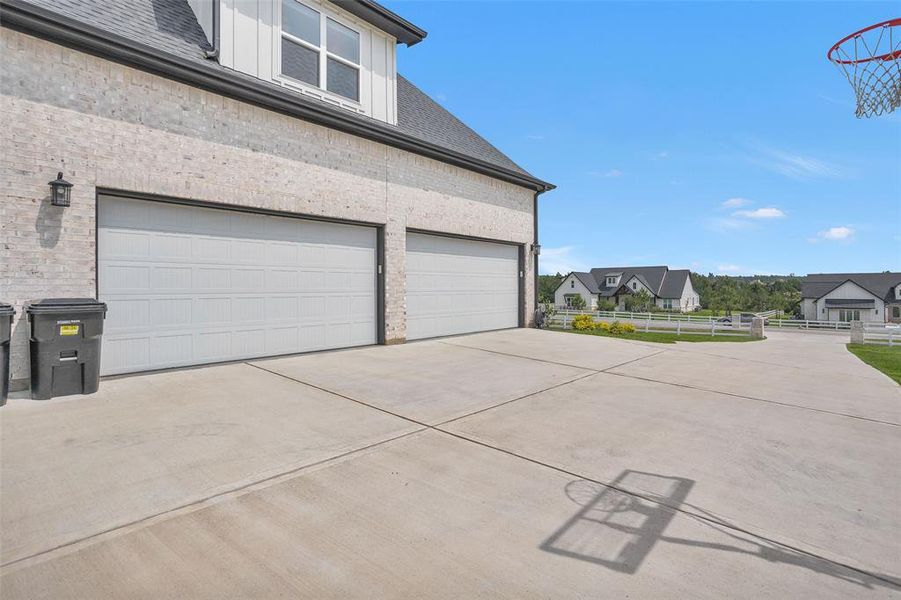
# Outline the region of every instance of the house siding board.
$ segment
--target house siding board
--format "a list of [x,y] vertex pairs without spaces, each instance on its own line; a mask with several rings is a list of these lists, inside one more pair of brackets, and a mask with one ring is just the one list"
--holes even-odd
[[597,306],[597,296],[590,291],[574,273],[570,273],[561,283],[555,291],[555,297],[554,302],[556,307],[566,307],[566,296],[572,294],[578,294],[585,300],[587,309],[592,310],[596,310]]
[[[254,77],[269,81],[279,78],[280,68],[278,61],[280,42],[281,2],[258,2],[254,0],[220,0],[221,12],[220,63],[224,66]],[[394,103],[396,82],[393,66],[388,69],[387,60],[394,60],[394,54],[387,50],[397,44],[396,40],[328,2],[307,1],[311,8],[336,17],[349,24],[360,33],[360,92],[359,103],[351,102],[313,86],[296,88],[297,91],[390,124],[397,124],[394,112],[388,110],[388,103]]]
[[[0,297],[15,304],[19,312],[13,327],[12,377],[27,378],[27,325],[21,313],[23,302],[38,297],[95,296],[96,196],[98,188],[119,190],[384,225],[385,244],[385,337],[388,343],[405,340],[405,234],[407,227],[528,244],[533,241],[532,190],[438,161],[247,104],[5,28],[1,28],[0,47],[5,66],[0,73],[0,142],[4,148],[0,178]],[[73,184],[71,208],[50,208],[47,183],[61,169]],[[533,257],[526,253],[524,318],[527,324],[533,315]],[[55,73],[53,87],[33,73]]]
[[865,309],[860,310],[861,321],[876,322],[881,322],[885,320],[885,302],[880,298],[853,282],[847,281],[814,302],[815,316],[812,320],[820,320],[837,321],[840,317],[840,309],[833,308],[827,305],[826,300],[849,300],[869,298],[874,299],[874,309],[869,310]]

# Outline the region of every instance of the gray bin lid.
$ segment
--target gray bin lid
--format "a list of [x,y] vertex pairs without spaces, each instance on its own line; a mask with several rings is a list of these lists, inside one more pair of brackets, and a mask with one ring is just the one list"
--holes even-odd
[[73,312],[82,313],[100,312],[105,313],[107,308],[106,304],[95,299],[91,298],[50,298],[39,300],[26,302],[25,308],[26,314],[68,314]]
[[15,310],[12,305],[5,303],[0,302],[0,316],[15,316]]

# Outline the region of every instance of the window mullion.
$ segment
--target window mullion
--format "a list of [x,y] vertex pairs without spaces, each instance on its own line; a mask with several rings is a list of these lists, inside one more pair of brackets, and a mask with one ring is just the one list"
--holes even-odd
[[327,75],[326,73],[328,53],[327,48],[328,43],[327,36],[327,18],[324,14],[320,13],[320,53],[319,58],[320,70],[320,82],[319,86],[324,90],[327,88]]

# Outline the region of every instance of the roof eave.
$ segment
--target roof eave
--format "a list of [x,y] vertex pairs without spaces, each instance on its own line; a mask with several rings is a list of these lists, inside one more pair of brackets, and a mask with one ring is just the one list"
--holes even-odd
[[64,18],[56,13],[20,0],[0,0],[3,13],[2,25],[120,63],[150,72],[238,100],[254,104],[298,118],[450,164],[543,193],[555,189],[554,185],[533,177],[483,161],[405,134],[388,125],[375,120],[366,120],[318,104],[314,101],[285,91],[256,84],[224,69],[214,69],[131,40],[82,22]]
[[427,36],[427,32],[379,4],[371,0],[330,0],[333,4],[375,26],[396,38],[401,43],[412,46],[422,41]]

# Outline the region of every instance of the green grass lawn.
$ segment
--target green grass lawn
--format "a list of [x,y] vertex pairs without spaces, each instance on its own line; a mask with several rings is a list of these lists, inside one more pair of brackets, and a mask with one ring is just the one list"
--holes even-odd
[[613,338],[671,344],[677,342],[750,342],[759,340],[746,335],[727,335],[719,334],[715,335],[696,333],[678,335],[674,333],[645,332],[637,331],[633,333],[615,334],[595,330],[589,331],[554,329],[562,332]]
[[854,354],[864,362],[887,375],[897,383],[901,384],[901,346],[887,346],[856,344],[847,344],[848,350]]

